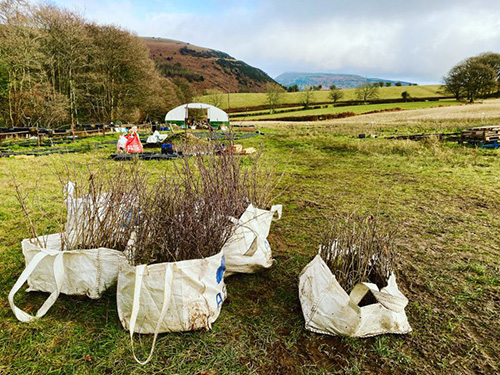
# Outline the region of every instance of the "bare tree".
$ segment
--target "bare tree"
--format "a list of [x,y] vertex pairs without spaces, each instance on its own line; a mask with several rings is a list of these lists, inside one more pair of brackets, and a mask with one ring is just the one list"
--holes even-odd
[[175,90],[175,85],[169,79],[162,77],[153,77],[149,82],[148,88],[149,92],[145,93],[144,100],[142,101],[139,113],[139,120],[154,121],[163,120],[167,111],[183,103],[178,100]]
[[40,50],[44,57],[44,64],[46,72],[54,93],[61,93],[67,97],[68,110],[72,128],[78,123],[78,103],[81,91],[79,86],[82,82],[81,76],[88,67],[91,42],[86,29],[84,19],[75,13],[52,5],[38,5],[33,14],[37,27],[44,33],[41,43]]
[[154,63],[149,57],[149,50],[139,38],[125,31],[113,26],[103,26],[89,25],[89,32],[93,42],[95,63],[92,69],[91,83],[92,87],[88,99],[96,116],[103,121],[115,121],[121,119],[133,119],[141,116],[146,102],[154,92],[152,82],[159,79],[159,74],[155,69]]
[[25,91],[24,105],[21,109],[21,114],[24,121],[24,125],[30,127],[35,126],[39,127],[40,126],[51,128],[56,124],[68,119],[67,104],[68,98],[65,96],[57,92],[53,93],[51,86],[46,82],[41,82],[31,87],[29,91]]
[[329,96],[330,100],[332,101],[334,106],[339,100],[343,98],[344,94],[340,89],[334,88],[332,89],[330,89]]
[[274,113],[275,109],[281,104],[285,90],[280,86],[272,83],[267,83],[266,86],[266,97],[268,105],[269,105],[270,113]]
[[207,94],[204,100],[209,104],[214,106],[217,107],[221,108],[224,103],[224,93],[219,90],[213,89],[211,90],[207,90]]
[[366,82],[355,88],[356,98],[364,103],[365,103],[370,100],[372,100],[378,98],[379,87],[378,84],[373,84]]
[[193,91],[190,84],[188,80],[182,77],[177,77],[172,80],[175,84],[176,88],[176,94],[178,98],[181,103],[187,103],[192,102],[194,95]]
[[313,92],[314,87],[310,86],[306,86],[301,94],[300,99],[301,104],[302,104],[304,109],[308,109],[310,105],[314,100],[314,90]]

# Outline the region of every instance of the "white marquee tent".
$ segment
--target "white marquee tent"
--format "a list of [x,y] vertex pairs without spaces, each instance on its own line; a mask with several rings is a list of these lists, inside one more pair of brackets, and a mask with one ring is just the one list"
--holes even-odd
[[208,104],[202,103],[187,103],[179,106],[173,109],[166,114],[165,121],[167,123],[173,123],[184,122],[188,117],[188,113],[189,109],[198,109],[207,110],[207,116],[211,124],[212,123],[221,123],[228,124],[229,120],[227,113],[220,109],[214,106]]

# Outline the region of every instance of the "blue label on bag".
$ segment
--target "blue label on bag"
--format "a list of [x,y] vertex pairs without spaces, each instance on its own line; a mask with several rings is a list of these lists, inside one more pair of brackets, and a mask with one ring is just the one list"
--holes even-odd
[[218,306],[223,302],[222,294],[220,293],[219,292],[216,296],[217,307]]
[[219,283],[222,281],[226,267],[225,264],[225,256],[223,255],[221,259],[221,264],[219,268],[217,269],[216,276],[217,283]]

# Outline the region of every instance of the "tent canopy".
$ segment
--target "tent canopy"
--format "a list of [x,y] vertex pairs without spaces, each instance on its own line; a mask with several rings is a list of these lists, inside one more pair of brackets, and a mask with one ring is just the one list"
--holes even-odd
[[198,109],[207,110],[207,116],[210,122],[218,122],[227,123],[229,120],[227,113],[220,109],[214,106],[208,104],[202,103],[187,103],[179,106],[173,109],[166,114],[165,121],[166,123],[171,122],[184,122],[188,117],[188,109]]

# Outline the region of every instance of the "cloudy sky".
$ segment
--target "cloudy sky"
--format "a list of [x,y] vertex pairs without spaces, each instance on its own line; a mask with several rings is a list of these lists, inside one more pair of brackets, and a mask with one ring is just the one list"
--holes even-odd
[[442,77],[454,64],[467,57],[486,51],[500,52],[500,0],[343,0],[193,0],[54,0],[55,4],[80,12],[88,19],[102,23],[119,25],[141,36],[165,37],[223,51],[263,70],[273,77],[287,71],[349,73],[372,77],[411,81],[421,83],[440,83]]

